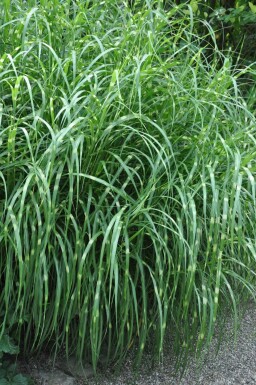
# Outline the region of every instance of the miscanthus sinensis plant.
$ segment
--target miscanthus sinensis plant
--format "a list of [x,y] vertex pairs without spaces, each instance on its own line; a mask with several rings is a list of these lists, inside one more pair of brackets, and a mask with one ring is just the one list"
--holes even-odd
[[194,20],[192,9],[186,6],[163,8],[161,2],[146,1],[144,6],[132,10],[122,1],[15,1],[6,0],[1,8],[0,45],[0,267],[1,281],[0,300],[1,334],[12,333],[26,351],[38,350],[48,344],[57,351],[65,346],[68,354],[75,351],[78,358],[89,357],[95,368],[103,346],[107,346],[109,358],[122,359],[132,344],[136,344],[139,359],[148,340],[153,336],[156,353],[161,356],[166,328],[174,332],[174,345],[181,353],[195,346],[197,351],[210,342],[214,331],[217,316],[229,305],[237,320],[237,305],[241,298],[255,297],[256,226],[255,221],[255,142],[256,121],[241,93],[238,82],[242,72],[232,66],[231,60],[218,52],[211,27],[206,25],[208,38],[196,36],[198,20]]

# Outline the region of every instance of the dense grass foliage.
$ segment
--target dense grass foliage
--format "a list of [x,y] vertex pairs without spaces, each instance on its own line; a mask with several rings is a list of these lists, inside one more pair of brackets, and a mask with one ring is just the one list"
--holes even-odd
[[[102,349],[107,347],[110,358],[121,359],[133,344],[137,344],[139,358],[149,337],[154,336],[156,353],[161,356],[166,327],[175,332],[175,344],[186,351],[196,342],[198,350],[211,339],[219,310],[230,304],[236,317],[238,300],[245,295],[255,295],[255,213],[255,142],[256,121],[242,97],[237,81],[241,74],[216,48],[212,56],[207,55],[203,38],[197,37],[192,9],[182,5],[163,12],[160,2],[147,1],[145,7],[138,12],[117,1],[25,1],[6,1],[0,11],[0,143],[0,267],[1,281],[0,300],[1,334],[8,332],[19,339],[26,352],[49,345],[57,351],[65,346],[68,353],[76,352],[78,358],[89,357],[95,368]],[[215,47],[214,34],[209,27],[207,41]]]

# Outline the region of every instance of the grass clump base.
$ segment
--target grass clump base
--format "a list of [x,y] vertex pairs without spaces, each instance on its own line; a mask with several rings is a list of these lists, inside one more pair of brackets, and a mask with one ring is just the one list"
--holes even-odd
[[1,285],[0,298],[1,334],[11,331],[27,352],[40,349],[48,343],[57,352],[65,345],[67,354],[75,352],[79,359],[89,357],[95,369],[103,347],[107,345],[107,357],[121,361],[132,344],[139,344],[138,360],[150,335],[154,334],[156,354],[161,357],[166,327],[175,329],[177,352],[188,351],[196,341],[197,351],[211,341],[218,312],[230,303],[236,320],[238,298],[255,296],[255,135],[256,121],[240,92],[238,80],[242,73],[233,67],[231,59],[222,55],[215,46],[213,30],[207,25],[207,39],[199,37],[192,9],[184,5],[164,10],[161,2],[147,1],[145,6],[131,11],[125,2],[53,1],[7,2],[1,10],[0,44],[0,190],[0,261]]

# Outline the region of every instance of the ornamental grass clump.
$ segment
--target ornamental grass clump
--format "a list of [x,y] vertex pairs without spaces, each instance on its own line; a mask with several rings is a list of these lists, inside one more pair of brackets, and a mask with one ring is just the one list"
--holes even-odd
[[232,65],[231,59],[222,55],[215,45],[214,34],[209,25],[206,37],[199,37],[192,9],[185,5],[163,9],[161,2],[147,1],[145,7],[130,9],[124,2],[111,0],[99,2],[79,1],[17,1],[6,1],[0,12],[0,144],[0,287],[0,335],[10,334],[19,342],[24,352],[37,351],[47,346],[57,352],[65,346],[67,354],[75,353],[79,359],[89,358],[95,369],[103,348],[107,347],[108,359],[121,360],[132,345],[138,346],[137,357],[141,356],[148,340],[153,336],[156,354],[161,357],[166,328],[175,333],[174,344],[180,354],[195,345],[197,351],[210,342],[214,332],[217,316],[229,306],[237,320],[237,305],[241,298],[255,297],[255,230],[255,142],[256,121],[240,91],[238,80],[247,70],[240,71]]

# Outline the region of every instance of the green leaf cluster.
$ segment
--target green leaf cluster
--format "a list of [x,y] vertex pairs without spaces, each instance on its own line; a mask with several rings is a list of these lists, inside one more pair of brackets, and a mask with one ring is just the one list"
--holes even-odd
[[255,6],[251,3],[249,3],[250,7],[249,6],[247,7],[243,5],[236,8],[231,8],[227,10],[224,8],[220,8],[215,10],[211,15],[211,16],[216,17],[226,23],[231,23],[229,24],[234,25],[237,27],[245,26],[249,24],[254,23],[256,22],[256,6]]
[[11,364],[8,360],[4,359],[4,354],[15,355],[19,353],[19,349],[14,343],[12,339],[6,334],[0,338],[0,385],[28,385],[32,382],[26,377],[21,374],[17,374],[17,368],[16,364]]

